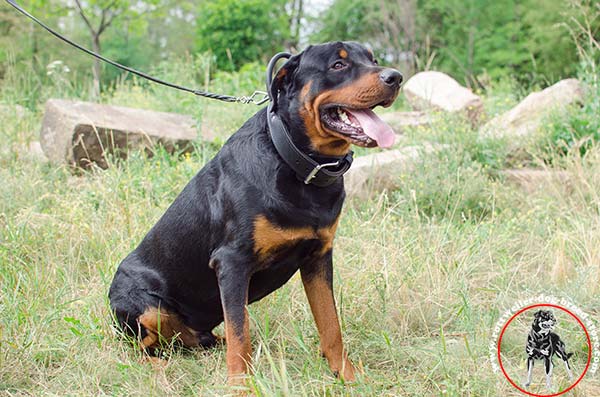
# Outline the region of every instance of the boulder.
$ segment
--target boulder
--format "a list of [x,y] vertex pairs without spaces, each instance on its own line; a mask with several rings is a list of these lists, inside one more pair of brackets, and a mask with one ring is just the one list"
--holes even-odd
[[155,145],[160,144],[171,153],[177,150],[192,151],[192,141],[196,140],[195,120],[190,116],[85,102],[51,99],[46,104],[41,131],[41,145],[48,159],[54,163],[64,163],[86,168],[94,164],[102,168],[108,168],[106,155],[111,154],[124,159],[130,150],[144,150],[150,153]]
[[404,84],[403,89],[405,96],[412,107],[417,110],[426,110],[431,108],[453,113],[460,112],[466,114],[473,123],[477,122],[483,111],[483,100],[469,89],[460,85],[458,82],[451,77],[443,73],[435,71],[426,71],[418,73],[413,76]]
[[516,106],[510,110],[492,119],[483,126],[480,131],[480,136],[484,137],[503,138],[520,138],[528,136],[537,131],[548,116],[557,110],[563,109],[570,104],[578,102],[582,102],[584,94],[582,84],[576,79],[565,79],[541,91],[530,94]]
[[422,146],[409,146],[399,149],[380,152],[356,158],[351,167],[344,177],[345,190],[349,197],[367,198],[372,193],[395,187],[400,173],[410,171],[416,163],[425,155],[440,149],[443,145],[426,144]]

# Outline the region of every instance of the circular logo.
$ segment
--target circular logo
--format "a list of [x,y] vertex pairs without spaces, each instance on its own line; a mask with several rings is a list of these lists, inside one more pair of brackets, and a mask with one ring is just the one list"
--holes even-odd
[[596,372],[600,363],[600,353],[597,328],[591,319],[580,309],[562,299],[554,299],[531,300],[515,305],[500,318],[493,333],[493,339],[490,345],[490,358],[494,371],[500,374],[516,389],[525,395],[544,397],[553,397],[562,395],[576,388],[587,374]]

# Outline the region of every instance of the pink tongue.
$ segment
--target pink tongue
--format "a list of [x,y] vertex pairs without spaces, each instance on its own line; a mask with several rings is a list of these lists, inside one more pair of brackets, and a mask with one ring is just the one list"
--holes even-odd
[[356,110],[344,109],[358,120],[365,134],[376,141],[379,147],[386,148],[391,147],[395,141],[395,134],[391,127],[381,120],[373,111],[368,109],[360,110]]

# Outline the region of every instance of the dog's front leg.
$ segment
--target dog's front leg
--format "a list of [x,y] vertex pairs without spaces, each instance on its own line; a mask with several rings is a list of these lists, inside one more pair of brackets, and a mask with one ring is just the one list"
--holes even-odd
[[525,383],[524,384],[525,387],[529,387],[531,385],[533,369],[534,365],[534,360],[530,355],[527,360],[527,364],[528,370],[527,379]]
[[213,256],[212,263],[216,272],[224,316],[226,348],[226,362],[228,374],[228,385],[244,385],[251,361],[251,347],[249,331],[249,321],[247,307],[248,297],[249,275],[243,265],[239,266],[239,258],[235,259],[231,256],[218,256]]
[[552,390],[552,378],[553,364],[551,358],[552,357],[547,357],[544,359],[545,363],[546,383],[546,385],[547,389]]
[[336,310],[332,287],[332,254],[330,250],[320,259],[313,261],[301,266],[301,276],[304,287],[319,334],[322,352],[327,360],[332,371],[346,381],[355,381],[355,370],[348,358],[343,346],[340,326]]

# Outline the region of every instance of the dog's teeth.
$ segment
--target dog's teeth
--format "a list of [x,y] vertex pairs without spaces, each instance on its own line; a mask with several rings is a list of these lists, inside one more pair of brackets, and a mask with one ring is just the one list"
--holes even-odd
[[337,108],[336,111],[338,116],[340,120],[341,121],[348,126],[354,127],[355,128],[359,128],[360,126],[358,125],[349,118],[348,113],[340,108]]

